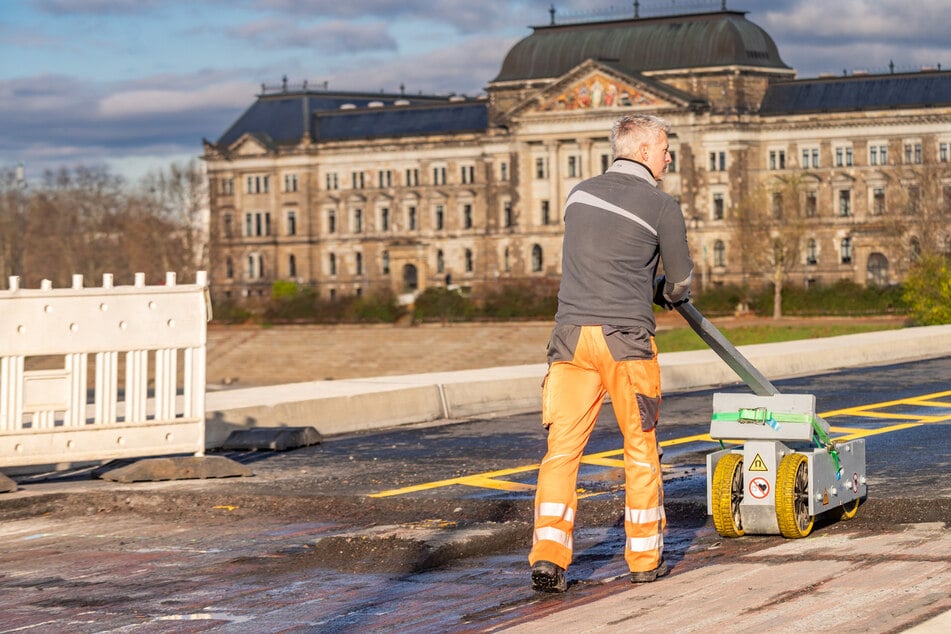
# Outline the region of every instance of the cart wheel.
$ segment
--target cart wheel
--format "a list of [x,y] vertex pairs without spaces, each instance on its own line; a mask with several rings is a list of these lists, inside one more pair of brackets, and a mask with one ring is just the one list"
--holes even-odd
[[854,501],[846,503],[842,506],[832,510],[830,514],[832,517],[840,521],[846,521],[854,518],[857,514],[860,503],[860,498],[856,498]]
[[714,524],[717,531],[723,537],[739,537],[744,535],[740,507],[744,494],[743,471],[743,454],[730,453],[722,457],[718,462],[713,474],[712,491],[712,500]]
[[776,484],[776,513],[781,534],[788,538],[801,538],[807,536],[811,531],[815,518],[809,514],[809,485],[808,460],[806,456],[800,453],[793,453],[782,458],[777,471]]

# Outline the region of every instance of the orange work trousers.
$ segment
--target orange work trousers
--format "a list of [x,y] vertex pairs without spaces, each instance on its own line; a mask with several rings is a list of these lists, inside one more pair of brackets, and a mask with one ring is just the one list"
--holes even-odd
[[650,337],[648,359],[614,360],[601,326],[581,326],[571,361],[551,361],[543,386],[543,424],[548,427],[548,450],[539,468],[535,507],[533,545],[529,557],[530,565],[542,559],[567,569],[572,559],[572,537],[577,504],[577,477],[582,454],[598,417],[605,395],[609,394],[624,442],[623,459],[625,474],[625,558],[631,572],[649,571],[657,567],[662,558],[663,538],[666,520],[663,508],[663,485],[655,431],[661,396],[660,375],[655,342]]

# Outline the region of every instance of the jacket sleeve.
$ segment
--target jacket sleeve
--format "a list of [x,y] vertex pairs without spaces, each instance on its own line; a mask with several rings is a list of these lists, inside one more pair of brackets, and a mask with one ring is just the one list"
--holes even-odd
[[686,227],[682,211],[675,201],[671,198],[661,214],[658,229],[659,249],[666,281],[664,294],[668,301],[675,303],[688,299],[692,280],[693,264],[690,254],[686,234]]

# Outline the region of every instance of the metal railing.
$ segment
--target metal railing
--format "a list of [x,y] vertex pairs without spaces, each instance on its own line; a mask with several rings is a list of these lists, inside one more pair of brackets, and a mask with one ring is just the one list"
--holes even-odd
[[17,277],[9,277],[9,290],[0,291],[0,467],[52,465],[171,454],[203,455],[205,444],[205,365],[207,322],[211,315],[206,272],[200,271],[194,285],[177,285],[175,273],[167,273],[163,285],[146,286],[144,274],[136,273],[133,286],[113,286],[113,275],[104,274],[101,288],[84,288],[82,275],[74,275],[71,289],[54,289],[48,280],[38,289],[21,289]]

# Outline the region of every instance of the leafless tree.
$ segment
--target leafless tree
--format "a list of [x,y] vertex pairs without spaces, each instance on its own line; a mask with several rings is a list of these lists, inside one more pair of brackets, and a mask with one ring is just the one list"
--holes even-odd
[[734,250],[739,250],[744,276],[761,276],[773,284],[773,316],[776,320],[782,317],[782,294],[785,281],[790,272],[801,264],[803,244],[808,225],[805,209],[805,191],[802,173],[795,173],[788,176],[778,177],[750,192],[734,209],[733,238]]

